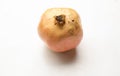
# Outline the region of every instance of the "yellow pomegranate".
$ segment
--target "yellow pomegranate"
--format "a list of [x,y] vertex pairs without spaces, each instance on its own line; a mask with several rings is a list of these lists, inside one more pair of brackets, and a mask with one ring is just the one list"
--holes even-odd
[[44,42],[45,40],[45,42],[50,49],[56,52],[64,52],[74,48],[78,46],[77,45],[81,42],[83,35],[82,27],[81,25],[81,21],[79,16],[77,12],[74,10],[70,8],[51,8],[47,10],[43,13],[43,14],[40,21],[38,28],[38,33],[40,37],[41,37]]

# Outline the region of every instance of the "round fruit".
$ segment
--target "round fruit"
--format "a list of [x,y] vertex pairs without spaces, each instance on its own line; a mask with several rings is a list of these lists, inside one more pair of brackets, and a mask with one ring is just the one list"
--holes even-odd
[[57,52],[64,52],[74,48],[77,47],[78,44],[80,43],[83,36],[83,34],[80,18],[77,12],[74,10],[70,8],[51,8],[49,9],[43,13],[42,18],[41,16],[41,20],[38,27],[38,33],[39,35],[45,42],[50,49]]

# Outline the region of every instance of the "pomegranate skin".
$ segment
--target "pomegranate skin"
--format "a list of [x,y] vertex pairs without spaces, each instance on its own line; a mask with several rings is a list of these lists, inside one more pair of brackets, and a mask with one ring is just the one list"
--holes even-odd
[[83,36],[83,32],[80,18],[77,12],[74,10],[70,8],[51,8],[47,10],[46,10],[43,14],[41,18],[40,22],[38,26],[38,33],[41,39],[47,44],[48,48],[56,52],[65,52],[69,50],[77,47],[81,41]]

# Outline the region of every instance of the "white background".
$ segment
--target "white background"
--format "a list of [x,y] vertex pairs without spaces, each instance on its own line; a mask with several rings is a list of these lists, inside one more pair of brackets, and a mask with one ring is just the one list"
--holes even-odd
[[[120,0],[0,0],[0,76],[120,76]],[[37,29],[38,23],[39,23],[41,14],[48,8],[52,8],[50,7],[67,7],[75,9],[80,15],[81,17],[84,34],[84,35],[83,39],[81,43],[76,49],[76,51],[72,51],[65,53],[62,54],[56,53],[49,51],[42,40],[38,37]]]

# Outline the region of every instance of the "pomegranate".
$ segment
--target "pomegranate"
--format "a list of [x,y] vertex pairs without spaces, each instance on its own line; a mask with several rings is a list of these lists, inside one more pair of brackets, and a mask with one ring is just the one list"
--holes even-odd
[[83,34],[80,18],[77,12],[74,10],[70,8],[51,8],[47,10],[43,13],[43,14],[40,21],[38,28],[38,33],[39,35],[46,44],[47,44],[48,48],[49,48],[54,51],[57,52],[64,52],[74,48],[78,46],[77,45],[81,42],[83,35]]

